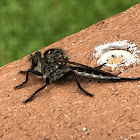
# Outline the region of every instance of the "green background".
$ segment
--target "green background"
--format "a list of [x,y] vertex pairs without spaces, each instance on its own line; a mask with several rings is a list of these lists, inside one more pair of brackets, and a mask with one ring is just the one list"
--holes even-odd
[[1,66],[10,62],[21,58],[26,55],[42,48],[52,43],[57,41],[62,38],[77,32],[80,30],[85,28],[106,18],[121,12],[136,4],[140,2],[140,0],[39,0],[0,0],[0,66]]

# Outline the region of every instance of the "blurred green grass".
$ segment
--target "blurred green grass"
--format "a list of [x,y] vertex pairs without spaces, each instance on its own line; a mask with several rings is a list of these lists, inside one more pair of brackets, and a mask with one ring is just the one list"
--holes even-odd
[[28,0],[0,0],[0,66],[4,65],[12,61],[19,59],[28,54],[35,51],[40,49],[52,43],[57,41],[62,38],[77,32],[80,30],[85,28],[106,18],[121,12],[138,3],[139,3],[139,0],[80,0],[68,0],[70,1],[62,0],[32,0],[26,1]]

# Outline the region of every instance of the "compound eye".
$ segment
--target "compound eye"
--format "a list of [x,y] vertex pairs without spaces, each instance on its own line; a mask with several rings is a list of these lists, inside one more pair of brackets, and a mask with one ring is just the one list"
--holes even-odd
[[37,66],[38,62],[38,57],[36,56],[34,56],[32,60],[32,62],[33,66]]

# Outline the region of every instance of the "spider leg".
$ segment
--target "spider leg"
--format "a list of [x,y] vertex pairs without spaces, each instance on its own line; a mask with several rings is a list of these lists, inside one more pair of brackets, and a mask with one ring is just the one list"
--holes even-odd
[[74,75],[78,88],[87,95],[91,97],[95,96],[93,95],[88,92],[83,88],[82,88],[76,75],[74,73]]
[[49,85],[50,79],[48,77],[46,80],[46,84],[34,92],[28,99],[24,101],[25,105],[26,103],[32,101],[34,97],[38,92],[42,90],[47,86]]
[[29,73],[28,75],[29,72],[36,74],[34,75],[42,76],[42,72],[41,74],[40,72],[30,69],[26,71],[20,71],[21,74],[24,74],[25,72],[26,76],[26,80],[19,85],[15,86],[14,88],[16,89],[21,87],[28,82]]

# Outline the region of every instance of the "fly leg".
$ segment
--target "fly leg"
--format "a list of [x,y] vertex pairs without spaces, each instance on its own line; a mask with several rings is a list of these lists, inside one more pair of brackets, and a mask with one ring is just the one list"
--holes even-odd
[[74,73],[74,75],[78,88],[87,95],[91,97],[93,97],[93,95],[88,92],[83,88],[82,88],[76,75]]
[[127,70],[134,67],[132,66],[134,65],[130,65],[130,66],[123,69],[123,70],[116,74],[116,76],[120,75],[122,73]]
[[26,103],[32,101],[34,97],[38,92],[42,90],[47,86],[49,85],[50,79],[48,78],[46,78],[46,84],[34,92],[28,99],[24,101],[25,105]]
[[26,80],[22,83],[21,84],[14,87],[16,89],[21,87],[25,84],[27,83],[29,78],[28,79],[29,75],[28,73],[30,72],[36,74],[34,75],[42,76],[42,72],[41,74],[40,72],[30,69],[26,71],[20,71],[21,74],[24,74],[25,72],[26,76]]
[[93,68],[99,70],[104,66],[105,66],[106,62],[96,67]]

